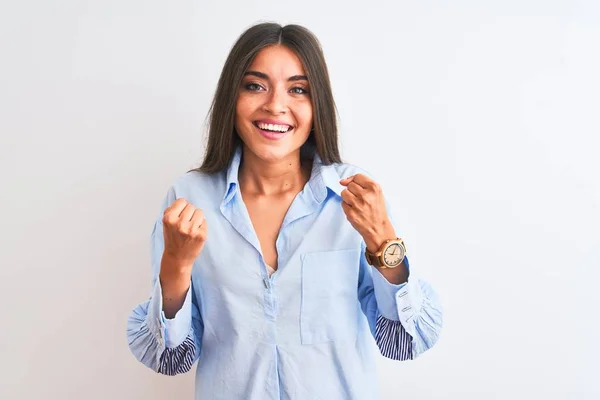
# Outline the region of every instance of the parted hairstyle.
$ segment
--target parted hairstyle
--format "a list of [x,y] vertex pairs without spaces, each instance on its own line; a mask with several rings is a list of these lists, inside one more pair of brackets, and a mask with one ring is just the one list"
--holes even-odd
[[278,45],[286,46],[298,56],[303,66],[309,83],[313,113],[313,127],[304,147],[312,146],[321,159],[323,164],[341,163],[338,143],[337,112],[332,92],[328,70],[320,43],[314,34],[306,28],[299,25],[288,25],[284,26],[274,23],[261,23],[251,27],[241,34],[230,51],[221,73],[208,115],[208,139],[203,162],[197,170],[207,173],[216,173],[227,168],[241,140],[235,129],[235,116],[238,91],[245,73],[256,56],[261,50],[269,46]]

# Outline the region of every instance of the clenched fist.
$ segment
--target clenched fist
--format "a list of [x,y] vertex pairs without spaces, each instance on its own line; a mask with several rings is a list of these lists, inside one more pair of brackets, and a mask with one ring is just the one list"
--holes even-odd
[[346,215],[348,220],[355,229],[363,238],[370,252],[375,252],[386,240],[395,238],[395,232],[391,222],[387,214],[386,205],[382,190],[379,184],[364,174],[358,174],[340,180],[340,184],[347,188],[340,193],[343,200],[342,205],[343,210]]
[[163,261],[166,257],[169,260],[168,265],[174,268],[182,268],[191,271],[194,261],[200,253],[203,247],[207,237],[207,225],[202,210],[196,208],[184,199],[180,198],[172,203],[164,212],[162,220],[163,224],[164,246]]
[[[342,208],[348,220],[355,230],[361,234],[370,253],[375,253],[386,240],[396,238],[396,234],[392,223],[387,213],[385,200],[380,185],[364,174],[358,174],[340,180],[340,184],[346,187],[341,193],[342,199]],[[403,268],[380,269],[381,274],[392,284],[405,283],[408,279],[408,270],[406,264],[402,262]]]
[[173,202],[164,212],[163,219],[164,250],[161,262],[160,279],[162,288],[163,308],[166,318],[170,319],[174,317],[183,304],[190,286],[193,263],[202,250],[207,236],[207,225],[202,211],[196,208],[184,199],[180,198]]

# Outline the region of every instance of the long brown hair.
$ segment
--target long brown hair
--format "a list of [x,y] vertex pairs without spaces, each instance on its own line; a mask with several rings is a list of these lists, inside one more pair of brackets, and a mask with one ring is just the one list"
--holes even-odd
[[298,25],[288,25],[284,26],[274,23],[260,23],[249,28],[240,36],[230,51],[223,68],[209,112],[208,141],[203,162],[197,170],[207,173],[215,173],[227,168],[234,154],[236,147],[242,142],[234,128],[238,88],[248,67],[261,49],[273,45],[284,45],[296,53],[302,63],[311,88],[311,97],[313,112],[313,128],[304,147],[313,146],[324,164],[341,163],[338,144],[337,119],[336,106],[333,97],[328,70],[320,43],[313,33],[306,28]]

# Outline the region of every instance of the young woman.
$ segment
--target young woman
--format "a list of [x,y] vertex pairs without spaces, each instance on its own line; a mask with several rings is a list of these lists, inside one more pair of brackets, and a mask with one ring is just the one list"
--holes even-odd
[[138,305],[129,316],[127,332],[129,347],[137,359],[158,373],[173,375],[188,372],[196,361],[196,399],[378,399],[374,342],[384,356],[397,360],[411,360],[433,346],[438,338],[442,324],[442,310],[436,295],[427,283],[411,275],[405,247],[391,218],[381,187],[360,168],[342,163],[338,149],[336,115],[326,63],[318,40],[306,29],[297,25],[282,26],[268,23],[253,26],[240,36],[224,65],[211,109],[208,145],[201,168],[184,173],[169,189],[151,235],[153,291],[149,300]]

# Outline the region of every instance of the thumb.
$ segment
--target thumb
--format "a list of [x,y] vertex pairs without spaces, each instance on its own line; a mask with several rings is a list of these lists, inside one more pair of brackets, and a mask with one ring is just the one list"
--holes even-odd
[[340,184],[345,186],[349,184],[353,179],[354,175],[347,177],[340,180]]

